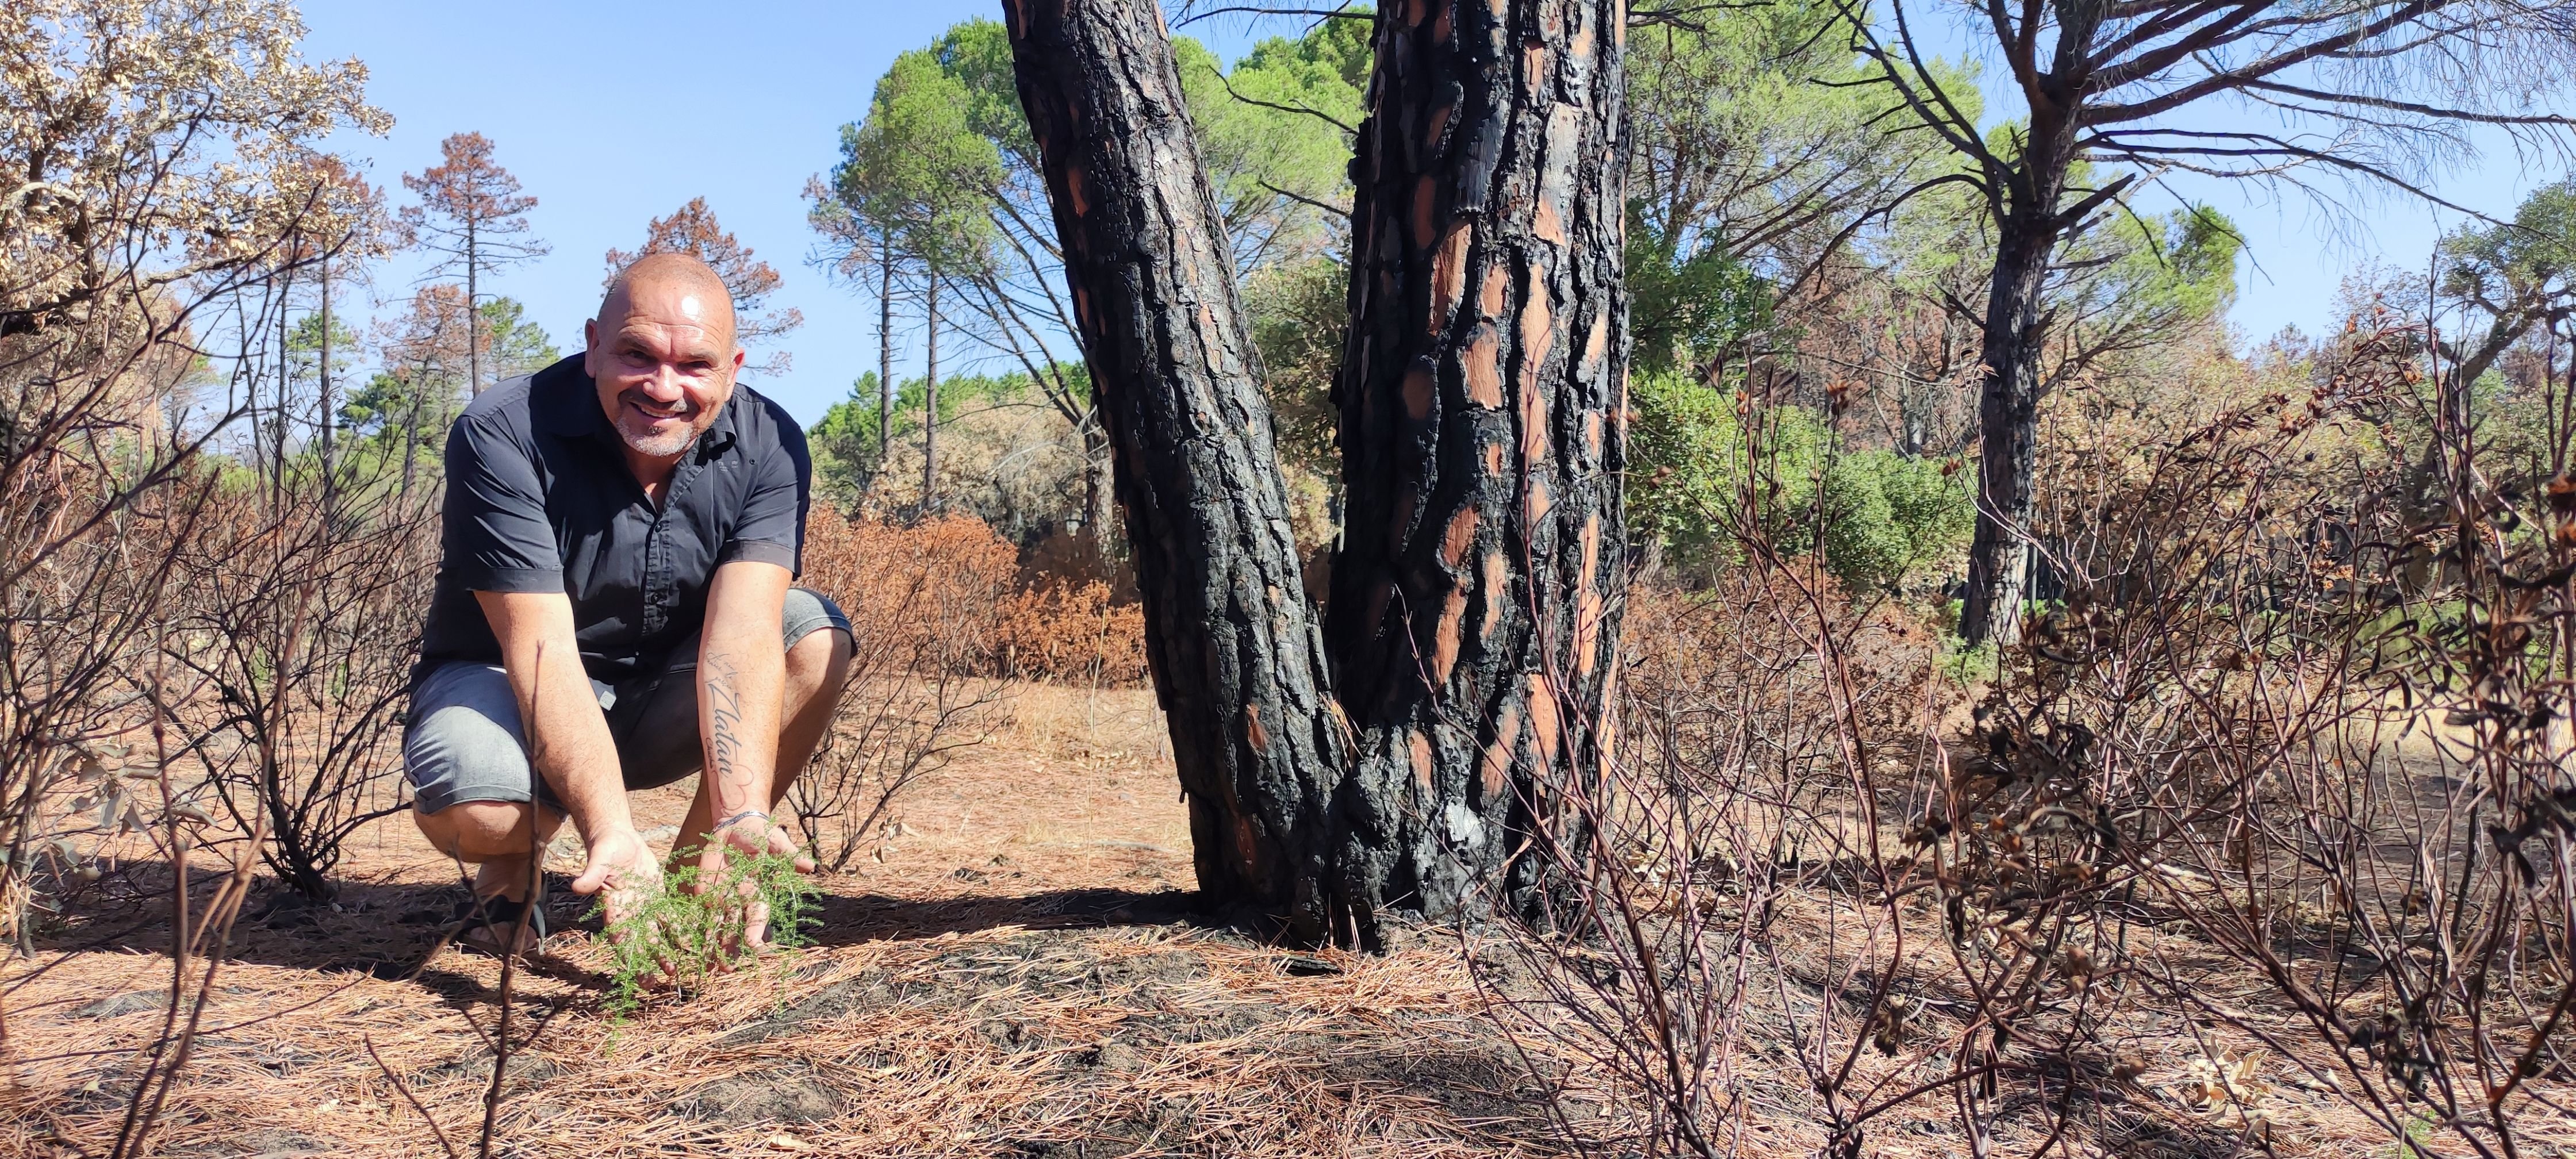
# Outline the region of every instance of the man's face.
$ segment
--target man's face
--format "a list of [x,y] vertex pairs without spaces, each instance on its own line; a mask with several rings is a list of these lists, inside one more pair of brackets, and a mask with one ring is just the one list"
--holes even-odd
[[728,302],[709,299],[707,290],[668,281],[639,279],[604,307],[600,318],[586,324],[585,368],[594,380],[601,406],[625,443],[638,454],[653,459],[675,459],[710,425],[729,399],[744,355],[734,344]]

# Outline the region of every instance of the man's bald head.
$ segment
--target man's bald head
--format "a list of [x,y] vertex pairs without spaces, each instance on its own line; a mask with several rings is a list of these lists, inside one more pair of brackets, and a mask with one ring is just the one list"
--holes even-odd
[[613,277],[596,316],[603,328],[615,328],[642,307],[652,314],[686,319],[704,328],[730,352],[736,339],[735,317],[729,291],[718,274],[704,261],[690,254],[667,252],[650,254],[633,261]]
[[662,253],[641,258],[616,275],[595,319],[585,326],[585,367],[595,383],[603,411],[625,441],[640,480],[650,471],[666,474],[682,452],[713,423],[732,395],[734,378],[745,357],[737,345],[734,312],[725,284],[704,261],[684,254]]

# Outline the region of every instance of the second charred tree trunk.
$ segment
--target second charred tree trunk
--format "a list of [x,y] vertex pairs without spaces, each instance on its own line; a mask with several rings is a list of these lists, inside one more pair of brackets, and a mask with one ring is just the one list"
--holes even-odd
[[1319,941],[1348,920],[1335,912],[1327,802],[1343,768],[1347,734],[1331,703],[1318,623],[1303,596],[1287,498],[1222,227],[1181,96],[1181,83],[1154,0],[1005,0],[1021,99],[1039,147],[1099,414],[1113,449],[1113,471],[1146,618],[1148,659],[1191,817],[1196,875],[1208,897],[1281,916],[1293,936]]
[[1342,704],[1359,725],[1365,748],[1344,800],[1359,817],[1344,853],[1380,903],[1441,912],[1492,907],[1534,914],[1550,850],[1579,814],[1561,795],[1588,790],[1602,754],[1626,561],[1622,485],[1628,332],[1622,261],[1624,190],[1621,142],[1623,5],[1616,0],[1398,1],[1380,9],[1372,113],[1358,136],[1348,342],[1336,389],[1347,504],[1326,625]]
[[1984,182],[1995,217],[1996,248],[1982,330],[1977,515],[1969,555],[1959,634],[1971,646],[1992,639],[2005,646],[2018,643],[2033,574],[2034,550],[2029,534],[2034,512],[2039,408],[2047,387],[2041,358],[2050,320],[2043,298],[2057,247],[2091,215],[2136,180],[2125,174],[2067,203],[2069,175],[2080,153],[2090,46],[2106,18],[2107,4],[2062,5],[2052,66],[2031,93],[2031,116],[2012,152],[1986,160]]
[[870,481],[883,474],[890,455],[894,385],[892,381],[893,347],[892,331],[895,260],[891,232],[882,238],[879,249],[880,273],[880,366],[877,464]]
[[2026,535],[2034,510],[2042,326],[2041,297],[2056,232],[2008,215],[2002,222],[1980,350],[1985,373],[1980,393],[1977,507],[1961,621],[1961,636],[1972,646],[1991,638],[2007,646],[2019,641],[2024,602],[2031,590],[2032,550]]
[[1622,279],[1619,0],[1407,0],[1380,11],[1371,117],[1359,136],[1349,343],[1338,387],[1348,513],[1325,627],[1304,598],[1285,494],[1229,259],[1155,0],[1006,0],[1022,101],[1039,145],[1147,612],[1148,653],[1192,813],[1199,881],[1210,898],[1283,914],[1293,935],[1378,945],[1380,912],[1535,912],[1575,794],[1589,792],[1605,743],[1625,543],[1621,498],[1628,320]]
[[925,383],[924,446],[923,488],[921,510],[925,518],[936,511],[936,477],[938,410],[938,346],[939,326],[938,279],[935,272],[928,278],[926,294],[927,353]]

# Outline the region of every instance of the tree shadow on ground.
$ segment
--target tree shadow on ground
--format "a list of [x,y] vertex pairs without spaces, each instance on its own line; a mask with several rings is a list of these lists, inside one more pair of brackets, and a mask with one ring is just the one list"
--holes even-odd
[[[344,881],[330,902],[310,902],[264,875],[255,882],[223,954],[228,961],[332,973],[358,971],[389,978],[412,977],[449,928],[467,890],[463,883]],[[1013,926],[1041,929],[1081,929],[1200,921],[1196,892],[1079,888],[1010,895],[964,895],[924,898],[830,892],[828,881],[805,925],[806,943],[830,948],[880,940],[919,940]],[[133,862],[121,868],[111,888],[67,895],[62,918],[34,940],[40,954],[109,950],[161,955],[169,952],[171,875],[165,863]],[[590,898],[572,893],[565,875],[547,873],[548,923],[554,931],[600,929]],[[201,910],[222,879],[216,872],[193,872],[190,908]]]

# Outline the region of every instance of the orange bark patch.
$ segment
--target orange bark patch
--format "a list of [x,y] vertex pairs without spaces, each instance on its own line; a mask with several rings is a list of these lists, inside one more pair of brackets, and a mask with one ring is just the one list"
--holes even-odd
[[1069,163],[1066,168],[1066,181],[1068,198],[1077,217],[1086,216],[1090,205],[1087,193],[1085,172],[1080,165]]
[[1584,417],[1584,436],[1587,456],[1596,461],[1602,453],[1603,423],[1601,414],[1597,411],[1586,413]]
[[1418,789],[1427,796],[1434,790],[1433,770],[1433,755],[1428,735],[1418,730],[1411,730],[1408,734],[1411,767]]
[[1590,23],[1585,23],[1575,31],[1570,40],[1569,47],[1569,55],[1578,61],[1590,58],[1594,42],[1594,32]]
[[1521,453],[1525,463],[1536,464],[1546,460],[1550,446],[1549,416],[1545,393],[1533,383],[1525,380],[1520,396],[1521,440]]
[[1548,80],[1548,58],[1544,41],[1533,39],[1524,44],[1523,78],[1526,89],[1534,94],[1543,90]]
[[1609,328],[1607,324],[1607,309],[1606,305],[1596,311],[1591,321],[1582,359],[1584,369],[1587,375],[1598,367],[1605,352]]
[[1577,673],[1587,679],[1597,667],[1597,655],[1601,624],[1602,600],[1598,594],[1587,587],[1581,592],[1578,603],[1575,639]]
[[1481,407],[1500,408],[1504,402],[1500,380],[1498,335],[1491,325],[1479,323],[1461,357],[1470,401]]
[[1552,199],[1541,194],[1538,200],[1536,213],[1532,228],[1533,236],[1558,246],[1564,246],[1568,240],[1558,211]]
[[1478,509],[1472,504],[1461,507],[1448,523],[1444,531],[1439,557],[1445,566],[1453,569],[1459,566],[1467,550],[1472,546],[1479,520]]
[[1523,505],[1523,521],[1533,528],[1545,519],[1552,507],[1552,500],[1545,479],[1541,477],[1531,477]]
[[1413,218],[1412,225],[1415,244],[1419,246],[1430,246],[1434,235],[1434,213],[1436,197],[1436,183],[1434,177],[1426,175],[1418,181],[1412,209]]
[[1268,757],[1269,737],[1260,720],[1258,705],[1248,704],[1245,706],[1246,734],[1247,742],[1257,756]]
[[1507,704],[1497,716],[1495,736],[1481,753],[1478,771],[1481,800],[1487,802],[1499,799],[1508,785],[1519,731],[1520,717],[1518,706]]
[[1498,477],[1502,475],[1505,468],[1504,455],[1505,447],[1501,442],[1486,443],[1484,449],[1485,469],[1486,475]]
[[1560,745],[1558,712],[1556,700],[1547,680],[1542,674],[1532,673],[1527,677],[1526,688],[1532,728],[1543,768],[1552,768],[1557,759]]
[[1245,879],[1257,882],[1260,878],[1258,834],[1252,818],[1247,815],[1237,815],[1234,826],[1235,850],[1239,871]]
[[1497,262],[1487,273],[1482,285],[1479,306],[1483,317],[1498,319],[1502,316],[1509,287],[1509,278],[1501,263]]
[[[1428,332],[1435,334],[1441,332],[1463,296],[1466,265],[1472,239],[1471,223],[1460,221],[1452,224],[1442,242],[1433,264],[1432,279],[1432,305],[1427,321]],[[1417,221],[1421,233],[1427,236],[1430,177],[1423,180],[1424,196],[1417,206],[1424,216]]]
[[1595,586],[1600,550],[1600,522],[1598,512],[1586,516],[1579,536],[1581,563],[1577,581],[1582,592],[1578,601],[1575,644],[1577,651],[1576,661],[1579,674],[1588,678],[1596,665],[1597,646],[1601,626],[1602,602]]
[[1504,600],[1508,597],[1510,576],[1506,557],[1500,550],[1486,552],[1482,559],[1480,584],[1482,599],[1480,619],[1480,641],[1490,641],[1492,634],[1501,622]]
[[1434,688],[1444,687],[1448,682],[1460,652],[1464,613],[1469,595],[1464,585],[1453,584],[1444,598],[1442,608],[1435,627],[1430,677]]
[[1429,416],[1433,395],[1433,378],[1429,369],[1418,366],[1408,372],[1402,382],[1402,395],[1407,414],[1414,421],[1423,421]]
[[1525,352],[1522,364],[1522,380],[1525,387],[1535,383],[1553,346],[1553,321],[1548,292],[1544,287],[1534,287],[1529,299],[1524,303],[1519,320],[1520,341]]
[[1546,458],[1552,440],[1546,394],[1540,385],[1541,372],[1553,345],[1552,316],[1545,287],[1534,287],[1533,292],[1524,304],[1519,323],[1520,338],[1523,346],[1520,381],[1522,455],[1525,463],[1538,463]]

